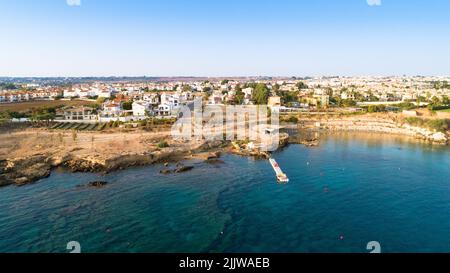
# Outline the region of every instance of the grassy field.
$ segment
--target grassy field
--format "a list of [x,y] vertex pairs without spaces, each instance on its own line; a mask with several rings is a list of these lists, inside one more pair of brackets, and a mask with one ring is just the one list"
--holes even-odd
[[8,110],[14,112],[26,112],[34,108],[49,107],[55,107],[63,105],[64,106],[75,106],[88,105],[94,103],[90,101],[72,100],[74,101],[56,100],[54,101],[32,101],[28,102],[0,104],[0,112],[6,111]]
[[450,113],[450,109],[445,109],[447,110],[441,110],[438,112],[441,112]]

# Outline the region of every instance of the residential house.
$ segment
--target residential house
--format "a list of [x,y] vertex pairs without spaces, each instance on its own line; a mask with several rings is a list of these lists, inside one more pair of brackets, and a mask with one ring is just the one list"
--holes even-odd
[[268,106],[271,107],[280,107],[281,105],[281,98],[278,96],[271,96],[270,98],[269,96],[268,102]]
[[151,104],[150,102],[142,101],[134,101],[132,105],[133,116],[146,116],[147,114],[148,113],[152,111]]
[[180,97],[178,94],[174,93],[162,93],[161,96],[161,104],[170,105],[174,108],[175,108],[179,107],[180,103]]
[[227,95],[223,95],[220,91],[216,91],[209,97],[208,102],[208,104],[211,105],[223,105],[224,103],[224,97]]
[[19,102],[20,101],[29,101],[30,99],[30,94],[27,92],[22,92],[18,93]]
[[245,94],[244,99],[244,104],[247,104],[245,105],[251,104],[253,89],[254,88],[248,87],[250,88],[246,88],[241,91]]
[[18,94],[12,93],[8,93],[10,94],[6,94],[7,100],[9,102],[16,102],[20,101],[20,98]]
[[63,95],[65,98],[69,98],[78,97],[78,89],[69,88],[71,89],[66,89],[63,91]]
[[351,92],[342,92],[341,95],[341,99],[344,100],[354,100],[355,98],[354,94]]
[[142,100],[151,103],[149,104],[155,105],[155,106],[159,104],[159,98],[158,94],[154,93],[144,93],[142,96]]
[[63,92],[60,90],[50,90],[49,93],[49,98],[54,99],[58,97],[59,97],[63,96]]
[[161,104],[158,106],[157,113],[160,116],[170,116],[172,111],[171,106],[166,104]]
[[121,103],[111,102],[108,101],[103,104],[103,108],[102,115],[105,116],[120,116],[122,113],[122,108]]
[[157,110],[157,114],[161,116],[168,116],[172,115],[180,108],[181,104],[181,102],[179,94],[170,92],[171,93],[167,92],[161,94],[161,102]]
[[70,107],[63,110],[63,112],[64,120],[71,121],[96,121],[98,120],[98,116],[95,109],[94,108],[86,107]]

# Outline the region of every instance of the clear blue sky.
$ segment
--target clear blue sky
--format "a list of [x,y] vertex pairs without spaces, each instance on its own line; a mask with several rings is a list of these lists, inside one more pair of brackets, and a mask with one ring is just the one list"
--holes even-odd
[[364,0],[203,0],[81,0],[81,6],[69,6],[65,0],[0,0],[0,76],[188,76],[241,76],[257,75],[280,76],[333,75],[450,75],[450,0],[382,0],[381,6],[371,6]]

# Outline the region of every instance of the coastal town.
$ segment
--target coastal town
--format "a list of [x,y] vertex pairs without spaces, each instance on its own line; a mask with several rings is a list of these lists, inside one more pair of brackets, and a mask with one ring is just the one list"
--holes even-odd
[[[209,79],[193,79],[182,81],[178,79],[161,81],[132,81],[102,82],[101,78],[96,81],[87,83],[80,79],[80,83],[58,84],[42,84],[35,80],[31,83],[11,82],[1,83],[0,88],[0,104],[17,104],[28,102],[60,101],[62,106],[68,101],[84,101],[86,105],[75,107],[63,107],[56,109],[54,115],[40,117],[36,119],[50,119],[55,121],[78,122],[107,122],[111,121],[130,122],[144,120],[150,117],[164,118],[169,117],[177,117],[181,106],[191,104],[196,98],[200,98],[208,105],[268,105],[271,109],[282,113],[303,112],[356,112],[360,111],[373,112],[396,112],[405,110],[407,114],[415,116],[413,108],[429,106],[433,110],[445,110],[449,108],[450,86],[448,77],[336,77],[298,78]],[[11,111],[4,111],[0,108],[3,119],[29,121],[32,116]]]
[[[188,79],[172,78],[146,80],[141,78],[108,80],[98,78],[86,80],[76,79],[51,81],[39,79],[2,79],[0,96],[0,185],[23,185],[49,176],[53,168],[64,167],[74,172],[107,172],[134,166],[162,163],[168,166],[169,162],[198,158],[207,162],[219,162],[220,153],[228,153],[266,159],[271,157],[260,140],[248,138],[244,126],[243,139],[210,139],[202,133],[195,138],[178,139],[173,136],[173,125],[184,118],[183,109],[192,109],[197,102],[220,109],[230,106],[264,106],[268,116],[276,114],[279,125],[266,125],[262,130],[271,137],[267,146],[282,147],[291,143],[314,147],[320,144],[320,132],[346,132],[346,131],[400,135],[432,144],[448,145],[450,133],[450,78],[440,77],[353,77],[287,78],[257,78],[192,78]],[[176,169],[160,170],[164,174],[191,169],[178,163]],[[233,130],[235,123],[223,127]]]
[[[308,268],[330,267],[332,272],[342,268],[387,268],[377,256],[392,253],[450,253],[450,101],[450,16],[450,1],[327,0],[305,1],[283,0],[245,1],[228,0],[100,1],[82,0],[14,1],[0,0],[0,28],[4,37],[0,45],[0,252],[15,269],[35,254],[56,253],[95,260],[98,266],[118,267],[122,255],[133,260],[127,267],[137,266],[141,258],[146,269],[188,272],[286,272]],[[61,268],[56,261],[67,255],[37,255],[29,264]],[[401,266],[418,264],[420,254],[404,262],[395,255]],[[93,266],[73,261],[66,264],[81,271]]]

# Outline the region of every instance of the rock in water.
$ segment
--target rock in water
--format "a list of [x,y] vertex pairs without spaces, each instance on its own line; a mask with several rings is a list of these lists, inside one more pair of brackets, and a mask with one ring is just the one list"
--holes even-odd
[[180,173],[189,171],[193,169],[195,167],[191,166],[182,166],[178,167],[175,171],[175,173]]
[[222,160],[218,159],[209,159],[205,161],[205,163],[212,164],[224,164],[226,163]]
[[173,172],[171,170],[163,169],[165,170],[161,170],[160,173],[163,174],[169,174]]
[[108,183],[109,182],[99,181],[94,181],[89,183],[88,183],[87,187],[94,188],[101,188],[107,185]]
[[208,154],[207,158],[205,159],[208,160],[216,159],[220,158],[221,154],[220,152],[216,152]]

